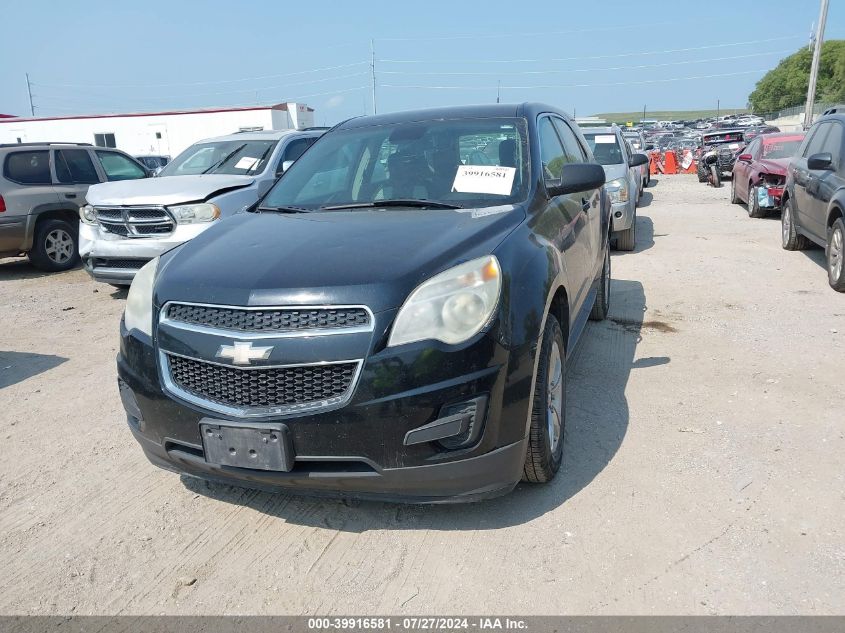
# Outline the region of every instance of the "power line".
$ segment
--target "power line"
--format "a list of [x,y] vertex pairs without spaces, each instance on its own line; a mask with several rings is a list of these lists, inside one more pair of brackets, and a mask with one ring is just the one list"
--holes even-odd
[[362,65],[369,65],[370,61],[362,61],[346,64],[300,71],[290,73],[269,75],[254,77],[225,80],[202,82],[188,82],[157,84],[141,84],[127,85],[105,84],[56,84],[36,82],[32,82],[32,86],[38,86],[60,88],[107,88],[134,89],[189,86],[208,85],[213,85],[287,77],[295,76],[317,72],[322,72],[352,67]]
[[598,68],[568,69],[556,69],[532,71],[445,71],[441,72],[433,71],[426,72],[390,71],[380,71],[381,74],[423,76],[442,76],[463,75],[476,76],[481,75],[490,76],[513,75],[534,75],[568,73],[605,72],[610,71],[631,70],[666,67],[678,65],[715,62],[766,56],[771,55],[789,53],[789,50],[783,50],[734,56],[696,60],[690,60],[652,64]]
[[[643,80],[624,82],[600,83],[571,84],[567,85],[541,85],[517,86],[501,85],[502,89],[516,89],[521,90],[575,88],[596,87],[608,87],[672,82],[679,81],[707,79],[768,72],[769,68],[760,70],[738,71],[740,72],[661,79]],[[451,89],[462,90],[490,90],[490,86],[449,86],[394,84],[381,84],[381,87],[409,89],[424,89],[447,90]]]
[[[494,60],[478,59],[463,59],[461,63],[493,64],[500,63],[506,64],[513,63],[540,63],[574,61],[619,58],[643,55],[650,55],[697,51],[729,47],[749,45],[788,40],[803,39],[804,36],[793,35],[789,36],[709,45],[694,47],[636,52],[602,55],[568,57],[564,58],[522,59]],[[395,63],[424,64],[441,63],[454,65],[455,60],[423,60],[401,59],[378,59],[379,63]]]

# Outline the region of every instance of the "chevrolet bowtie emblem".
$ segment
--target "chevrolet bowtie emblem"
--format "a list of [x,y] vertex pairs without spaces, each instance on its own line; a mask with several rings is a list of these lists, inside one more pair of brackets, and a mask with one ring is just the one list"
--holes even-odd
[[233,345],[221,345],[216,354],[217,358],[230,359],[234,365],[248,365],[255,360],[263,360],[269,358],[273,348],[272,346],[262,347],[253,347],[252,342],[234,342]]

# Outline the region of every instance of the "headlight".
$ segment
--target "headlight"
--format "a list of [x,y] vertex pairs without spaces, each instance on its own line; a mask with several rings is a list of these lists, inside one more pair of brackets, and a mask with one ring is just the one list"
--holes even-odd
[[153,300],[152,295],[155,276],[159,260],[158,256],[139,269],[134,278],[128,293],[124,314],[124,319],[127,330],[136,329],[150,336],[152,335],[152,316]]
[[84,224],[91,225],[96,225],[97,223],[96,215],[94,209],[92,205],[87,204],[80,207],[79,212],[80,219]]
[[629,198],[628,185],[627,180],[623,178],[619,178],[608,182],[606,185],[607,192],[612,202],[617,203],[627,202]]
[[220,217],[220,209],[215,205],[211,203],[197,203],[199,204],[181,205],[167,207],[170,212],[178,224],[184,224],[205,223],[213,221]]
[[463,342],[479,332],[489,321],[497,305],[501,289],[501,273],[498,260],[491,254],[454,267],[424,282],[413,291],[399,311],[388,342],[389,347],[421,340],[432,339],[451,344]]

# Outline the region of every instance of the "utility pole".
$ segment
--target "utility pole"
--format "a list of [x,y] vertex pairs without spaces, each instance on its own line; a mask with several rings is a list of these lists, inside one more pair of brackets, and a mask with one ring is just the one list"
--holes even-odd
[[375,40],[371,39],[371,76],[372,98],[373,112],[374,116],[377,112],[376,93],[375,59],[374,42]]
[[646,114],[647,104],[644,104],[643,109],[643,115],[641,120],[641,124],[646,118]]
[[717,99],[717,114],[716,118],[717,122],[718,122],[720,114],[720,101],[721,100]]
[[823,42],[825,25],[827,16],[828,6],[828,0],[821,0],[820,12],[811,68],[804,119],[804,129],[809,128],[812,123],[819,64],[821,50]]
[[500,102],[500,96],[501,80],[498,80],[497,85],[497,94],[496,103],[499,104]]
[[34,118],[34,108],[31,89],[31,86],[28,73],[25,73],[26,78],[26,82],[28,95],[31,114]]

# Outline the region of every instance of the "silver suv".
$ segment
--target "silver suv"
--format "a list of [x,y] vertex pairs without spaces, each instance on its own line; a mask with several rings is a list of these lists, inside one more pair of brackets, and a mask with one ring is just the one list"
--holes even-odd
[[90,185],[108,181],[147,178],[151,173],[130,156],[115,149],[96,147],[85,144],[57,143],[0,144],[0,257],[27,255],[34,266],[44,271],[53,272],[70,269],[78,263],[78,210]]
[[80,254],[86,269],[95,280],[117,285],[128,285],[142,266],[155,257],[193,238],[218,220],[235,214],[256,203],[270,188],[287,167],[324,133],[325,128],[311,128],[303,130],[244,132],[196,142],[174,159],[153,179],[136,183],[109,183],[91,187],[86,197],[88,203],[80,209]]

